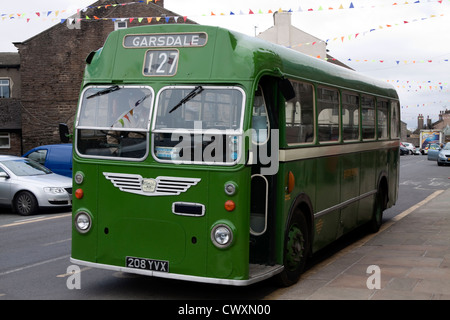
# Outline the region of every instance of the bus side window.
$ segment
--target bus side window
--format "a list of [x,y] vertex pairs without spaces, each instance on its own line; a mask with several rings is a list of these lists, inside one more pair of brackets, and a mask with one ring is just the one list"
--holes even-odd
[[319,141],[324,142],[339,141],[339,95],[338,90],[320,87],[318,89],[318,127]]
[[342,97],[343,101],[342,103],[343,113],[343,137],[344,141],[350,141],[359,140],[359,97],[357,94],[347,93],[343,93]]
[[400,114],[397,101],[391,101],[391,113],[390,117],[391,125],[391,138],[398,138],[399,136],[399,116]]
[[362,136],[363,140],[371,140],[375,139],[375,98],[368,96],[361,96],[362,119]]
[[286,141],[288,144],[309,143],[314,141],[314,104],[313,87],[309,84],[292,81],[291,82],[295,92],[295,97],[285,102],[286,132]]
[[258,144],[262,144],[266,143],[269,138],[269,132],[270,128],[266,105],[261,87],[259,86],[255,94],[253,108],[252,123],[252,127],[254,130],[252,136],[253,143]]
[[388,137],[388,102],[382,100],[377,102],[377,115],[378,139],[387,139]]

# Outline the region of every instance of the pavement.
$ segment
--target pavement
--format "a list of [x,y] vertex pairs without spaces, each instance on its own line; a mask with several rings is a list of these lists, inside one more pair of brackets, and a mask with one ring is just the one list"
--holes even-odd
[[450,300],[450,189],[445,190],[438,190],[421,202],[384,223],[379,232],[365,236],[312,267],[303,274],[298,283],[290,287],[279,290],[265,298],[275,300]]

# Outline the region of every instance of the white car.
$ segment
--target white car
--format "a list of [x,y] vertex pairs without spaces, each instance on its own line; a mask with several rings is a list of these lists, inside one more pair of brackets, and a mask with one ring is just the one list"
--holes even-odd
[[420,153],[415,147],[412,143],[404,142],[402,142],[403,146],[409,150],[410,152],[410,154],[419,155]]
[[72,179],[52,172],[51,170],[32,160],[27,158],[12,156],[0,155],[0,205],[8,206],[12,206],[15,211],[22,215],[28,215],[36,213],[42,207],[58,207],[71,206],[72,192]]

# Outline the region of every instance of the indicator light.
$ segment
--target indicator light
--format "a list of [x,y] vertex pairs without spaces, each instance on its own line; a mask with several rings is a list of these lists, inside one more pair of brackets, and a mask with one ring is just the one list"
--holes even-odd
[[82,199],[84,195],[84,193],[82,189],[77,189],[75,192],[75,197],[78,199]]
[[231,200],[227,200],[224,205],[226,210],[230,212],[234,210],[236,205],[235,206],[235,202]]

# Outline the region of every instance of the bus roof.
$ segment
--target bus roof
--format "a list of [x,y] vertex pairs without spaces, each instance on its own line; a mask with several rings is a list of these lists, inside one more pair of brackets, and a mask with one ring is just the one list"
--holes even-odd
[[[186,24],[165,24],[163,25],[143,26],[113,31],[109,36],[103,47],[87,59],[88,64],[85,73],[84,84],[93,83],[143,83],[154,82],[159,80],[172,83],[201,82],[218,82],[236,83],[244,81],[252,81],[265,74],[282,75],[297,79],[391,98],[399,99],[393,86],[385,82],[373,79],[346,68],[306,55],[285,47],[271,43],[261,39],[218,27]],[[164,77],[150,77],[143,74],[144,55],[147,50],[160,50],[174,48],[180,52],[177,71],[175,75]],[[190,46],[184,44],[171,46],[162,40],[151,47],[145,39],[145,35],[168,35],[172,34],[183,35],[195,33],[206,34],[205,42]],[[135,39],[145,40],[144,44],[138,43],[134,46],[125,43],[124,37],[134,35]]]

